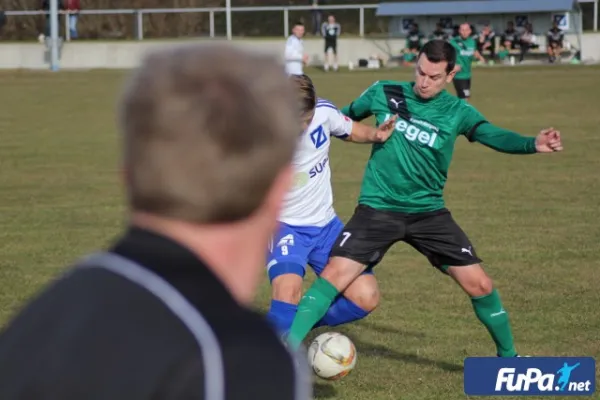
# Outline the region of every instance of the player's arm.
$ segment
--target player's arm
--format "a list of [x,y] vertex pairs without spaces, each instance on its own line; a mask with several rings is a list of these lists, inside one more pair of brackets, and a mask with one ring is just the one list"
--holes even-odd
[[377,127],[373,127],[359,122],[353,122],[351,134],[344,139],[347,141],[358,143],[383,143],[390,137],[394,130],[397,116],[395,115]]
[[469,141],[480,143],[496,151],[509,154],[525,154],[546,153],[562,151],[563,147],[560,132],[552,128],[544,129],[535,137],[524,136],[515,132],[496,126],[490,123],[475,109],[469,105],[465,105],[465,114],[462,121],[462,131]]
[[509,130],[494,125],[488,122],[485,122],[475,127],[473,131],[467,134],[468,139],[482,144],[499,152],[511,154],[527,154],[557,152],[563,150],[560,132],[552,128],[544,129],[535,137],[524,136]]
[[379,83],[378,81],[373,84],[366,90],[356,99],[349,104],[341,109],[342,113],[354,121],[361,121],[369,117],[373,114],[371,110],[372,103],[375,96],[376,92],[379,88]]
[[393,116],[384,122],[378,127],[374,127],[358,122],[353,121],[336,109],[331,109],[329,117],[329,127],[331,135],[349,142],[360,143],[380,143],[384,142],[390,137],[394,130],[397,116]]

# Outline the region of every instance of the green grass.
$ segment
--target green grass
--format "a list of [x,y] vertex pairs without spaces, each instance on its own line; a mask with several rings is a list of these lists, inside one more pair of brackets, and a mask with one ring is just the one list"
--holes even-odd
[[[476,246],[495,282],[511,315],[519,351],[531,355],[586,355],[600,358],[600,222],[600,137],[599,68],[583,67],[476,69],[472,102],[494,123],[531,135],[546,126],[556,126],[563,132],[566,152],[545,156],[507,156],[459,139],[446,191],[447,205]],[[118,138],[114,121],[115,99],[123,79],[124,72],[97,71],[85,73],[0,72],[0,129],[3,141],[0,150],[1,226],[0,255],[0,317],[3,322],[36,290],[82,254],[109,243],[123,226],[124,211],[118,173]],[[397,244],[376,269],[382,292],[382,306],[364,321],[340,329],[356,342],[359,358],[355,372],[338,383],[316,382],[318,399],[370,400],[387,399],[462,399],[462,365],[465,355],[494,355],[494,345],[475,318],[467,297],[447,278],[428,265],[425,259],[405,244]],[[335,142],[331,156],[336,208],[344,221],[352,214],[369,147]],[[377,79],[409,79],[409,71],[325,74],[311,72],[321,96],[340,104],[346,103]],[[265,281],[256,303],[263,309],[268,305],[268,286]]]

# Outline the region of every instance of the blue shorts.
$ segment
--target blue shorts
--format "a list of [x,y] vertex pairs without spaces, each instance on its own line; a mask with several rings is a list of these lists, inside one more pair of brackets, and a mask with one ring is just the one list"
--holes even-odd
[[[270,281],[283,274],[294,274],[304,277],[307,264],[318,276],[328,263],[330,252],[345,224],[336,216],[330,223],[323,227],[311,227],[293,226],[281,223],[279,230],[273,239],[267,258],[267,268]],[[364,273],[372,273],[371,269]]]

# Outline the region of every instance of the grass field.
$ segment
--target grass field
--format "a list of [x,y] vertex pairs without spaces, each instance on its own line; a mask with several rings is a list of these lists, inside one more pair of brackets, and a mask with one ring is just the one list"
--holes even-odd
[[[548,125],[562,129],[566,152],[545,156],[507,156],[459,139],[446,192],[447,205],[474,242],[495,282],[511,315],[519,352],[530,355],[585,355],[600,358],[600,134],[600,68],[558,67],[550,68],[476,69],[473,102],[492,122],[529,135]],[[0,317],[3,323],[34,291],[60,273],[63,266],[82,254],[109,243],[123,226],[124,212],[118,178],[118,145],[114,114],[116,98],[124,72],[52,73],[0,72],[0,131],[2,135],[0,187],[0,236]],[[405,244],[395,246],[376,270],[382,290],[382,306],[364,321],[340,329],[354,340],[358,348],[358,365],[352,374],[338,383],[317,382],[316,391],[318,399],[370,400],[387,399],[430,399],[449,400],[465,398],[462,387],[462,362],[467,355],[493,355],[495,349],[483,327],[477,322],[467,298],[450,280],[428,265],[426,260]],[[353,211],[369,147],[335,142],[331,155],[336,208],[345,221]],[[315,71],[313,77],[321,96],[343,105],[377,79],[409,79],[409,72],[324,73]],[[266,280],[256,304],[263,309],[268,305],[268,288]]]

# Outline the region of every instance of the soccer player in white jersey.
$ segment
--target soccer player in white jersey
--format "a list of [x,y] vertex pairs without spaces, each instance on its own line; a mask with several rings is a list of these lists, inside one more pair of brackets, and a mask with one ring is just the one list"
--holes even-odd
[[300,21],[294,24],[292,31],[292,35],[289,36],[286,42],[285,51],[285,64],[286,72],[290,75],[302,75],[304,66],[308,61],[308,57],[304,52],[304,47],[302,39],[305,32],[305,27]]
[[[295,181],[287,196],[279,221],[280,228],[269,249],[267,269],[272,286],[272,301],[267,317],[278,331],[285,335],[290,328],[302,293],[302,283],[308,264],[318,276],[328,261],[330,250],[344,226],[334,211],[329,160],[330,136],[357,143],[372,143],[385,141],[393,133],[395,117],[376,128],[353,121],[341,114],[331,102],[317,98],[312,82],[307,75],[293,75],[291,78],[297,86],[301,98],[304,124],[294,159]],[[379,293],[376,281],[371,271],[367,271],[333,303],[328,312],[316,326],[336,326],[366,317],[378,305]]]

